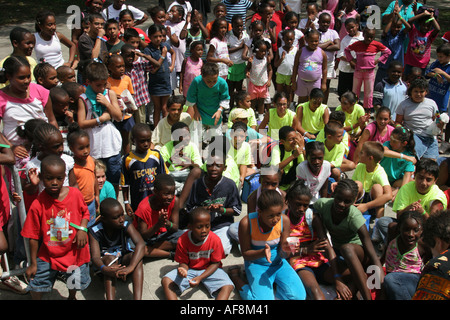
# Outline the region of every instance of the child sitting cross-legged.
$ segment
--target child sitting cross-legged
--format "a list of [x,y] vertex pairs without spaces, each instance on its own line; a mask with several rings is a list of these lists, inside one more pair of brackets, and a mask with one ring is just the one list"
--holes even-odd
[[198,207],[189,213],[189,230],[184,233],[179,239],[175,255],[175,259],[179,264],[178,268],[171,271],[164,276],[161,281],[166,298],[170,300],[177,300],[177,296],[190,287],[194,288],[198,286],[202,283],[206,286],[211,296],[215,296],[216,300],[227,300],[235,287],[226,272],[222,269],[222,260],[225,256],[220,239],[215,233],[211,231],[211,216],[208,209],[202,207]]
[[373,141],[368,141],[363,146],[360,153],[360,162],[357,166],[353,174],[352,179],[357,182],[360,189],[359,199],[363,199],[354,205],[363,213],[370,210],[370,212],[378,218],[382,217],[384,214],[384,205],[392,199],[392,189],[387,175],[380,163],[384,155],[384,148],[381,143]]

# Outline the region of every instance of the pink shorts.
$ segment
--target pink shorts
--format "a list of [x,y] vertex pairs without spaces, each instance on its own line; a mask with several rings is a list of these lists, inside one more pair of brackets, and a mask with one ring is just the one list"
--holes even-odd
[[257,86],[255,85],[250,81],[248,81],[248,91],[252,100],[257,99],[264,99],[266,103],[270,103],[271,100],[268,88],[266,85],[261,86]]

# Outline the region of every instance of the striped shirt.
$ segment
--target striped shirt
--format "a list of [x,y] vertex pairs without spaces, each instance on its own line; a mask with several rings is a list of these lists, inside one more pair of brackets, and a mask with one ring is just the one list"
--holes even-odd
[[243,20],[245,21],[247,13],[247,9],[249,9],[253,4],[254,3],[248,0],[238,0],[238,2],[234,3],[232,1],[228,0],[221,1],[225,4],[227,12],[226,16],[226,20],[230,23],[231,23],[232,18],[234,15],[238,15],[242,16]]

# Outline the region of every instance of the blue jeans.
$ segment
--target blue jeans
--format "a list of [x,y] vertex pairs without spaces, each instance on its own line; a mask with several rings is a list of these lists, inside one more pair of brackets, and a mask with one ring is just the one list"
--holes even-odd
[[[245,300],[274,300],[275,296],[281,300],[306,300],[306,291],[298,275],[285,259],[281,259],[279,264],[265,265],[254,263],[245,262],[245,269],[249,285],[244,285],[239,292],[242,299]],[[274,285],[276,282],[276,293],[274,293]]]
[[428,136],[420,136],[414,133],[415,149],[418,159],[425,158],[438,159],[439,155],[438,143],[436,137]]
[[393,272],[386,275],[384,281],[384,285],[387,297],[387,299],[392,300],[411,300],[412,296],[415,294],[416,288],[420,278],[420,274],[415,273]]

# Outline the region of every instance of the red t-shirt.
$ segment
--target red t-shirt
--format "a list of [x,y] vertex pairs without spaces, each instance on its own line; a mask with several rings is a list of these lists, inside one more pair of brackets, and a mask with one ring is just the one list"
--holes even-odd
[[[159,219],[159,211],[153,210],[150,204],[150,198],[154,195],[152,194],[145,198],[140,202],[136,211],[135,210],[135,215],[144,221],[147,225],[149,229],[157,223]],[[175,196],[170,204],[166,209],[168,213],[168,219],[170,219],[174,207],[175,201]],[[161,227],[156,233],[155,231],[155,236],[163,233],[168,231],[165,227]],[[137,229],[137,219],[133,219],[133,224]]]
[[[278,39],[278,34],[282,31],[283,23],[283,19],[285,14],[281,11],[274,11],[271,21],[275,22],[276,26],[276,39]],[[259,13],[255,13],[252,18],[251,22],[253,22],[257,20],[261,20],[261,15],[260,17]],[[278,45],[276,41],[272,44],[272,48],[275,54],[276,50],[277,52]]]
[[10,203],[9,194],[7,189],[5,180],[4,180],[3,176],[0,176],[0,231],[6,225],[10,217]]
[[177,245],[175,256],[175,260],[179,263],[183,263],[188,265],[190,269],[200,270],[204,270],[212,263],[219,263],[220,268],[222,265],[221,260],[225,258],[225,256],[222,243],[219,237],[211,231],[205,241],[201,243],[194,244],[190,237],[191,231],[186,231],[179,239]]
[[38,257],[43,260],[50,263],[53,270],[66,271],[68,267],[73,265],[80,266],[90,261],[89,245],[87,244],[84,248],[78,249],[77,244],[74,240],[77,230],[68,224],[71,223],[80,226],[82,219],[89,219],[90,215],[86,204],[80,191],[76,188],[69,187],[69,192],[64,200],[60,201],[49,196],[45,190],[41,192],[37,198],[32,204],[28,212],[21,235],[26,238],[38,240],[42,238],[42,243],[39,248]]

